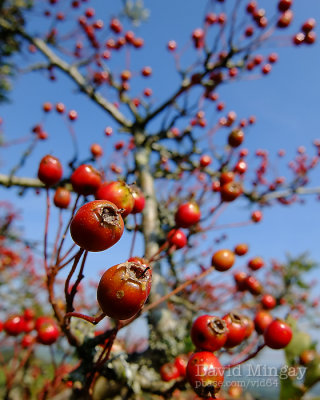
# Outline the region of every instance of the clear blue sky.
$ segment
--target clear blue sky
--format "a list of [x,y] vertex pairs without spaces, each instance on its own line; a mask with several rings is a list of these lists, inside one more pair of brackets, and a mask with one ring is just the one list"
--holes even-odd
[[[285,148],[289,157],[294,155],[297,147],[302,144],[311,150],[313,140],[319,138],[320,86],[319,74],[320,66],[320,44],[296,48],[283,46],[279,40],[276,50],[279,54],[279,61],[274,67],[270,76],[260,80],[247,80],[223,86],[218,90],[221,99],[225,101],[227,111],[235,110],[240,117],[257,116],[257,124],[248,131],[246,146],[252,151],[257,148],[267,149],[277,164],[276,151]],[[57,73],[57,82],[49,82],[46,73],[23,75],[17,79],[11,97],[11,104],[0,106],[0,115],[4,120],[5,138],[9,140],[28,134],[32,126],[41,119],[41,104],[46,100],[54,103],[63,101],[68,109],[77,109],[80,118],[74,124],[81,148],[81,157],[86,157],[90,144],[94,142],[102,143],[107,155],[112,153],[112,144],[116,138],[105,138],[103,132],[106,125],[115,127],[110,118],[75,90],[67,78]],[[165,50],[168,40],[175,39],[180,48],[189,41],[192,29],[201,25],[206,2],[202,0],[181,0],[156,2],[149,0],[144,3],[151,13],[149,20],[136,29],[137,34],[145,39],[145,48],[132,54],[130,67],[137,75],[144,64],[153,67],[153,76],[145,83],[153,89],[155,99],[163,99],[177,87],[172,56]],[[286,252],[297,255],[307,250],[311,257],[320,262],[319,230],[320,222],[319,203],[313,198],[309,198],[305,206],[297,205],[289,207],[277,206],[265,210],[263,222],[254,226],[230,230],[225,246],[241,242],[250,242],[251,255],[260,255],[266,258],[283,258]],[[67,150],[71,144],[70,135],[55,113],[46,120],[45,127],[49,134],[49,140],[40,144],[18,176],[36,176],[38,162],[44,154],[51,153],[65,161],[71,157]],[[14,201],[22,212],[23,220],[20,224],[25,232],[25,236],[31,239],[38,239],[42,237],[45,207],[45,198],[30,191],[22,198],[16,199],[17,188],[7,190],[0,188],[1,198]],[[298,31],[300,23],[312,16],[320,22],[320,5],[318,0],[298,1],[294,2],[295,19],[292,27],[283,33],[288,37]],[[128,241],[124,238],[107,254],[92,254],[89,258],[91,275],[119,261],[119,255],[129,251]],[[25,144],[1,150],[1,172],[9,172],[17,155],[25,149]],[[117,15],[119,2],[106,2],[91,1],[97,10],[97,16]],[[240,201],[221,221],[243,221],[250,213]],[[124,54],[114,54],[110,63],[118,72],[126,68]],[[43,29],[43,22],[38,18],[33,21],[31,29]],[[313,175],[313,186],[320,186],[319,172]],[[261,1],[259,5],[271,7],[270,1]],[[276,48],[272,47],[262,50],[264,55]],[[141,90],[144,86],[143,80],[137,77]],[[110,94],[110,100],[115,100],[115,96]],[[316,30],[320,37],[318,26]],[[272,1],[273,6],[278,2]]]

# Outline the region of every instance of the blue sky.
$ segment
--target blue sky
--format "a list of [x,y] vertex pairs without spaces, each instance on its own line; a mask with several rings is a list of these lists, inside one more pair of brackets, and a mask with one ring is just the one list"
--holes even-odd
[[[275,164],[279,163],[276,156],[277,149],[285,148],[289,158],[294,155],[297,147],[302,144],[312,150],[312,140],[320,137],[318,117],[320,109],[320,82],[319,78],[320,62],[319,44],[297,48],[283,45],[280,39],[276,45],[280,60],[274,67],[270,76],[256,80],[246,80],[222,86],[218,91],[221,99],[226,102],[226,111],[235,110],[240,117],[257,116],[257,124],[248,131],[246,146],[253,152],[256,148],[266,148],[273,157]],[[110,118],[78,92],[65,76],[57,73],[57,82],[50,82],[45,74],[28,74],[17,78],[11,97],[11,104],[0,106],[0,115],[4,120],[5,138],[9,140],[29,134],[32,126],[42,118],[41,106],[44,101],[56,102],[63,101],[68,109],[77,109],[80,118],[73,124],[79,139],[81,157],[86,158],[91,142],[102,144],[108,157],[112,152],[112,145],[119,135],[106,139],[103,133],[105,126],[110,125],[116,128]],[[137,75],[144,64],[153,67],[153,76],[145,83],[153,88],[155,100],[166,98],[177,86],[172,56],[165,50],[168,40],[175,39],[181,49],[190,39],[191,31],[201,25],[206,2],[199,0],[181,0],[156,2],[149,0],[144,3],[151,13],[149,19],[136,29],[136,35],[145,38],[145,49],[132,53],[130,67]],[[320,260],[319,232],[320,221],[319,204],[314,198],[308,198],[305,206],[295,205],[289,207],[277,206],[265,210],[263,222],[257,225],[226,231],[228,238],[223,246],[233,246],[239,242],[248,242],[250,246],[250,256],[260,255],[266,258],[284,258],[286,251],[296,256],[307,250],[313,259]],[[49,140],[39,144],[33,156],[19,172],[19,176],[36,176],[38,161],[49,152],[65,161],[71,157],[67,150],[71,144],[70,135],[61,120],[54,114],[46,119],[45,127],[49,134]],[[30,190],[21,198],[16,199],[17,188],[8,190],[0,188],[0,198],[14,201],[22,212],[23,220],[20,224],[24,229],[26,237],[37,240],[43,236],[45,204],[44,194],[39,196]],[[106,253],[90,255],[88,273],[93,275],[106,267],[119,262],[119,256],[129,252],[128,237],[124,236],[116,246]],[[295,18],[292,28],[280,33],[289,39],[293,33],[298,31],[300,23],[312,16],[320,21],[320,5],[318,0],[310,0],[306,2],[294,1]],[[1,150],[1,172],[6,173],[12,168],[15,157],[26,148],[25,144]],[[239,202],[221,219],[221,223],[229,221],[241,221],[247,218],[250,212],[243,202]],[[94,1],[90,2],[103,17],[117,15],[120,2],[107,3]],[[126,67],[124,54],[113,54],[110,63],[118,73]],[[29,29],[41,30],[44,26],[40,18],[35,18]],[[313,186],[320,186],[319,173],[314,173]],[[137,78],[136,88],[145,86],[141,78]],[[276,48],[272,47],[261,50],[262,54],[267,54]],[[261,6],[271,7],[270,1],[260,1]],[[115,96],[110,93],[110,100],[115,100]],[[53,219],[57,219],[57,214],[53,212]]]

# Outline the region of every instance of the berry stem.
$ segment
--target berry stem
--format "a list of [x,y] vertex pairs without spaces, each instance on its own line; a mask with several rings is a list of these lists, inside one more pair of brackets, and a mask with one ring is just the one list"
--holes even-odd
[[46,191],[46,216],[45,223],[44,242],[44,264],[46,272],[47,274],[48,272],[48,267],[47,256],[48,258],[47,252],[48,232],[49,221],[50,215],[50,202],[49,189],[47,186]]
[[[71,295],[69,292],[69,287],[70,281],[75,271],[79,261],[82,255],[85,251],[84,249],[80,248],[74,259],[74,261],[65,283],[65,287],[64,292],[65,290],[66,306],[66,311],[69,312],[73,311],[72,303],[73,299],[72,297],[71,299]],[[86,253],[84,259],[85,260],[87,252]]]
[[238,362],[232,363],[234,364],[229,364],[224,367],[224,369],[230,369],[242,364],[248,361],[253,358],[265,347],[265,343],[264,343],[260,345],[254,352],[250,354],[244,359]]

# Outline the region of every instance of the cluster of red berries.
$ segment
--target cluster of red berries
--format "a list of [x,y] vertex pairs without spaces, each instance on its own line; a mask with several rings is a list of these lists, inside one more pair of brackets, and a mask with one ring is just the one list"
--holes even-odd
[[[35,312],[31,309],[25,309],[22,315],[17,314],[9,316],[8,318],[4,323],[0,323],[0,331],[3,329],[7,335],[15,337],[24,334],[21,340],[21,346],[26,348],[37,342],[46,345],[50,345],[56,342],[61,334],[53,318],[46,316],[35,317]],[[35,330],[36,335],[31,334]]]

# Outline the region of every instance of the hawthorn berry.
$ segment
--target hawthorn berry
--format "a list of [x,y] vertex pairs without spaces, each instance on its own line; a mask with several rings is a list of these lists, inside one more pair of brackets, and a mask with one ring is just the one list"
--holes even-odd
[[234,172],[230,171],[225,171],[221,173],[219,181],[220,181],[220,186],[222,186],[228,183],[233,182],[235,177]]
[[69,190],[65,188],[61,187],[58,187],[55,192],[53,201],[54,201],[55,206],[59,208],[64,209],[68,208],[69,205],[71,201],[71,194]]
[[233,265],[235,261],[235,257],[234,253],[230,250],[226,249],[222,249],[220,250],[219,250],[213,254],[211,263],[215,268],[218,271],[222,272],[227,270],[231,268]]
[[168,241],[170,246],[174,246],[178,249],[180,249],[186,246],[187,242],[187,238],[183,231],[179,229],[173,229],[168,233],[167,238]]
[[264,266],[264,260],[260,257],[256,257],[251,259],[248,261],[248,268],[249,268],[253,271],[254,271],[258,270]]
[[292,338],[292,331],[289,325],[280,319],[276,319],[271,322],[264,332],[264,336],[265,344],[269,347],[273,349],[281,349],[287,346],[290,342]]
[[226,202],[232,202],[242,194],[243,190],[241,183],[235,182],[230,182],[226,184],[225,184],[220,187],[220,191],[221,201]]
[[97,143],[93,143],[90,147],[90,151],[93,157],[96,158],[101,157],[103,155],[103,151],[102,147],[98,144]]
[[259,334],[263,334],[266,329],[270,324],[273,320],[273,318],[271,314],[267,311],[263,310],[259,310],[256,314],[254,320],[255,329]]
[[224,379],[224,370],[219,360],[212,352],[203,351],[201,352],[196,352],[191,356],[187,365],[187,371],[186,373],[187,379],[190,384],[195,392],[201,397],[209,397],[216,398],[215,396],[222,386]]
[[175,358],[174,363],[178,370],[181,377],[185,377],[186,375],[186,369],[188,362],[189,358],[187,355],[183,354],[182,354],[180,355],[179,355]]
[[257,295],[261,294],[262,290],[262,286],[260,282],[254,277],[250,275],[248,276],[247,276],[244,283],[246,290],[247,290],[253,295]]
[[95,168],[90,165],[82,164],[72,173],[71,178],[71,183],[75,192],[82,195],[86,196],[92,194],[93,194],[97,191],[101,184],[101,176],[99,172]]
[[228,334],[226,322],[219,317],[207,315],[204,315],[199,317],[193,322],[191,330],[191,338],[194,345],[199,349],[213,352],[222,348],[227,340],[227,336]]
[[4,322],[3,327],[4,331],[10,336],[16,336],[24,332],[24,324],[25,322],[23,317],[19,315],[12,315]]
[[186,202],[188,203],[181,204],[178,208],[175,215],[175,221],[178,227],[187,228],[199,222],[201,217],[201,213],[199,207],[196,203],[192,202]]
[[71,236],[75,243],[85,250],[96,252],[105,250],[109,248],[119,241],[123,233],[124,225],[120,210],[112,203],[106,200],[96,200],[85,204],[79,209],[73,218],[70,225],[70,230]]
[[263,216],[262,212],[258,210],[257,210],[253,212],[252,212],[251,216],[251,220],[255,223],[257,223],[261,221]]
[[145,206],[145,198],[142,192],[139,188],[135,186],[131,186],[130,189],[134,200],[134,204],[133,208],[131,212],[133,214],[141,213],[143,210]]
[[276,299],[270,294],[264,294],[261,300],[261,303],[264,309],[273,309],[276,305]]
[[121,214],[123,218],[130,214],[134,206],[135,201],[130,188],[125,182],[119,181],[114,181],[112,182],[106,182],[101,184],[95,195],[97,200],[107,200],[115,204],[119,209],[123,210]]
[[150,268],[146,268],[144,264],[135,260],[116,265],[108,269],[102,276],[97,289],[97,300],[103,312],[110,317],[119,320],[123,320],[131,318],[139,312],[147,299],[151,286],[152,274]]
[[247,275],[245,272],[241,271],[234,273],[234,278],[236,285],[238,291],[244,291],[247,289],[246,285],[246,281]]
[[244,132],[240,129],[235,129],[229,134],[228,139],[228,144],[233,148],[239,147],[242,143],[244,139]]
[[50,345],[56,342],[60,335],[59,329],[58,328],[55,322],[51,319],[50,321],[43,322],[37,330],[37,341],[42,344],[46,345]]
[[29,334],[25,334],[27,335],[24,335],[21,341],[21,346],[24,348],[29,348],[35,341],[35,337]]
[[224,346],[224,347],[228,348],[232,348],[242,343],[245,338],[246,334],[246,326],[243,321],[241,316],[237,313],[233,312],[230,312],[222,318],[226,323],[227,329],[228,331],[227,340]]
[[245,339],[249,338],[254,330],[255,326],[254,325],[254,321],[250,318],[247,316],[242,316],[242,321],[244,324],[246,328]]
[[241,243],[237,245],[236,246],[234,250],[234,253],[238,256],[242,256],[246,254],[247,254],[247,253],[249,249],[247,244],[245,243]]
[[175,364],[176,363],[164,363],[160,368],[160,375],[162,380],[166,382],[168,382],[172,380],[174,380],[180,377],[180,373],[179,370]]
[[41,159],[38,170],[38,179],[48,187],[57,184],[60,180],[62,176],[63,172],[62,166],[58,158],[54,157],[50,155],[46,155]]

